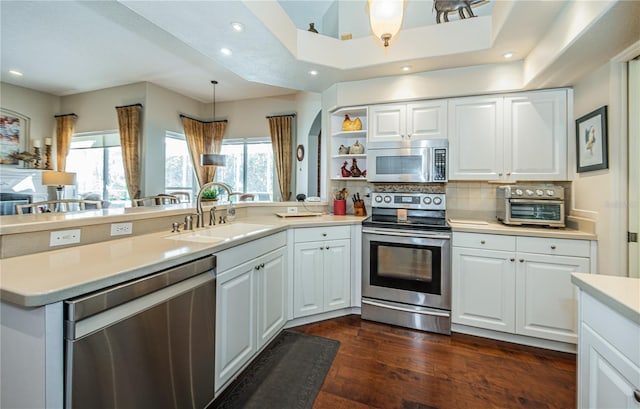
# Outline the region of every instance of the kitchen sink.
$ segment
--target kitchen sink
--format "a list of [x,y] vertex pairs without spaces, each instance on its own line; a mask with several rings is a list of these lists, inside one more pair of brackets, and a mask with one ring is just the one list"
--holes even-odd
[[266,225],[246,223],[234,223],[232,224],[227,224],[176,234],[174,234],[164,237],[173,240],[184,241],[213,243],[238,239],[265,231],[275,227],[270,225]]

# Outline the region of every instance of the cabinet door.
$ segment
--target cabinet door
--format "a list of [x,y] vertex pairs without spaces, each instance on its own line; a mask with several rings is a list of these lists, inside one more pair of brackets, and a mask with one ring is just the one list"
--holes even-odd
[[396,141],[401,140],[405,137],[406,131],[406,106],[403,104],[391,104],[387,105],[371,106],[369,112],[370,116],[369,120],[370,126],[368,138],[369,142]]
[[256,326],[255,309],[255,285],[254,274],[255,260],[240,265],[218,275],[217,280],[216,323],[216,339],[215,346],[216,350],[215,369],[215,389],[217,390],[229,380],[256,352],[256,338],[255,330]]
[[324,272],[323,311],[329,311],[348,307],[350,304],[350,295],[351,289],[350,284],[351,280],[350,257],[350,240],[343,239],[324,243]]
[[320,242],[307,242],[295,244],[294,261],[294,270],[293,274],[294,282],[294,319],[323,312],[323,267],[324,243]]
[[634,396],[635,391],[640,391],[640,368],[633,364],[630,360],[604,339],[588,325],[583,322],[581,330],[581,345],[578,368],[580,372],[580,380],[578,402],[580,408],[635,408],[640,407],[640,402]]
[[433,100],[409,104],[406,106],[407,114],[407,137],[412,140],[416,140],[434,138],[447,138],[447,100]]
[[516,275],[516,333],[520,334],[564,342],[577,343],[577,288],[571,282],[571,272],[589,273],[589,258],[556,256],[525,253],[517,253],[518,260]]
[[456,99],[449,101],[449,180],[491,180],[503,178],[503,97],[474,97]]
[[257,299],[257,327],[258,340],[257,348],[259,349],[273,338],[285,324],[286,320],[286,303],[287,299],[286,288],[286,249],[282,248],[260,258],[259,263],[256,263],[256,276],[258,296]]
[[514,253],[467,248],[453,247],[452,266],[452,322],[467,325],[506,332],[514,332],[515,310],[515,272]]
[[509,178],[515,180],[567,180],[567,98],[565,90],[534,92],[505,98],[505,171],[510,174]]

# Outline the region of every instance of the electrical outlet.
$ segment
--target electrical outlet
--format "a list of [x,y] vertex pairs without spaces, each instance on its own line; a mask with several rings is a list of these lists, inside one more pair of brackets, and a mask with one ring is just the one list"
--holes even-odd
[[113,236],[124,235],[128,235],[132,234],[132,223],[113,223],[111,224],[110,235]]
[[80,229],[75,229],[73,230],[55,231],[50,233],[50,246],[56,246],[80,243],[80,239],[81,233]]
[[287,209],[287,213],[290,214],[296,214],[298,212],[298,208],[296,207],[288,207]]

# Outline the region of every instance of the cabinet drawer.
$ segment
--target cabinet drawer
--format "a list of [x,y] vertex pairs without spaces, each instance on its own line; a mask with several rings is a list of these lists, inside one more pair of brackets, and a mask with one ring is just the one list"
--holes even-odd
[[586,240],[560,239],[544,238],[522,237],[517,237],[517,251],[520,252],[539,253],[553,255],[573,256],[582,257],[590,257],[590,243]]
[[492,250],[515,251],[516,247],[516,241],[514,236],[475,233],[453,232],[452,244],[453,246],[466,247]]
[[326,227],[301,228],[295,229],[295,242],[302,242],[317,241],[341,239],[350,239],[350,226],[328,226]]

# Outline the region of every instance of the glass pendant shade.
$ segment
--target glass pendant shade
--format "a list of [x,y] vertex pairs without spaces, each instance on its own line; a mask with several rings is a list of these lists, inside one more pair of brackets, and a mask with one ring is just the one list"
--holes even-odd
[[389,44],[390,39],[398,33],[402,25],[404,6],[404,0],[368,0],[370,24],[371,29],[375,36],[383,41],[386,48]]

